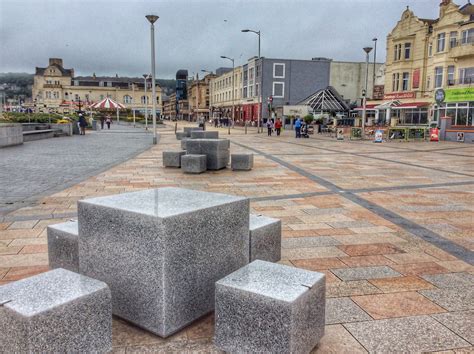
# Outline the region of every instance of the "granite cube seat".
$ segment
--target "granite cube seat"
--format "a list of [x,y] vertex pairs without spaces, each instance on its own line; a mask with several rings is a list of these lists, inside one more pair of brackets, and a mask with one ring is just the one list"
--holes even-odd
[[190,154],[192,155],[184,155],[181,160],[183,172],[187,173],[191,173],[198,174],[206,171],[206,165],[207,167],[206,160],[206,155],[196,155]]
[[325,319],[325,278],[324,274],[273,263],[257,260],[220,280],[216,284],[215,333],[215,343],[218,348],[227,352],[258,353],[309,353],[318,343],[324,333]]
[[281,258],[281,239],[282,235],[281,220],[260,215],[250,214],[249,228],[250,240],[250,261],[261,260],[271,262],[278,262]]
[[163,157],[163,166],[166,167],[181,167],[181,157],[186,154],[186,151],[182,150],[180,151],[163,151],[162,155]]
[[186,138],[188,137],[181,139],[181,148],[182,150],[186,150],[187,148],[186,149],[186,144],[187,140],[191,139],[190,138]]
[[219,137],[219,132],[217,131],[191,131],[191,139],[218,139]]
[[253,167],[254,158],[253,154],[232,154],[231,157],[231,166],[232,170],[243,170],[247,171],[252,169]]
[[177,140],[181,140],[186,137],[187,137],[187,134],[184,132],[176,132],[176,138]]
[[249,199],[241,197],[176,188],[160,188],[78,201],[80,273],[106,282],[111,287],[114,314],[163,337],[169,336],[214,309],[214,285],[217,280],[247,264],[249,259]]
[[25,279],[0,286],[0,351],[6,353],[106,353],[112,349],[112,310],[110,290],[106,283],[63,269],[57,269]]
[[229,161],[230,154],[229,150],[230,142],[228,139],[192,139],[187,141],[186,148],[187,146],[187,154],[203,154],[207,156],[207,170],[218,170],[224,168],[228,165]]
[[62,223],[47,226],[48,251],[49,265],[50,269],[63,268],[75,272],[79,271],[78,240],[78,221],[70,221]]
[[183,131],[186,137],[191,137],[191,132],[194,131],[201,131],[204,129],[201,127],[185,127],[184,126]]

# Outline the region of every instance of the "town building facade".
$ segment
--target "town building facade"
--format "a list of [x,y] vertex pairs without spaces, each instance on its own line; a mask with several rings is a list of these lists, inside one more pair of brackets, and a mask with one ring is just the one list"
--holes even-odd
[[[56,58],[50,58],[48,67],[44,68],[37,67],[34,76],[34,82],[32,90],[32,96],[34,103],[39,111],[64,113],[68,113],[77,109],[86,109],[91,104],[99,101],[107,97],[125,105],[126,108],[144,112],[147,106],[150,113],[152,102],[152,89],[151,79],[147,79],[147,91],[145,95],[145,78],[112,77],[102,77],[94,75],[90,76],[74,76],[74,69],[64,69],[62,59]],[[161,88],[156,84],[156,100],[157,114],[161,114]]]

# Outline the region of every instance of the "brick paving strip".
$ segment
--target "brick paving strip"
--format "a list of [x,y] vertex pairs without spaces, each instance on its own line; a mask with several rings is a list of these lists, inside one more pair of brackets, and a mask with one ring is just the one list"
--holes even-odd
[[[339,193],[342,197],[347,199],[389,221],[416,236],[428,242],[433,244],[456,257],[474,266],[474,252],[471,251],[444,238],[440,235],[426,228],[393,212],[363,198],[357,195],[353,192],[348,191],[341,188],[327,180],[279,158],[275,156],[241,143],[234,142],[232,143],[240,146],[259,154],[266,158],[276,162],[289,169],[294,171],[307,178],[323,186],[334,193]],[[451,171],[436,169],[434,170],[452,173]],[[472,176],[467,174],[460,174],[464,176]],[[474,182],[462,182],[469,184]],[[391,161],[384,159],[380,159],[386,161]],[[412,166],[414,164],[407,164]]]

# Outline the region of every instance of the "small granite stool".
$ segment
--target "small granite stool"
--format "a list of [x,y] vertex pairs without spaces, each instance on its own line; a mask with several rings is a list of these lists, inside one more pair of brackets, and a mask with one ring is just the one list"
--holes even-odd
[[206,171],[207,167],[206,166],[207,162],[206,161],[206,155],[189,154],[191,155],[186,155],[182,156],[181,161],[182,168],[185,173],[191,173],[198,174]]
[[163,166],[166,167],[181,167],[181,157],[186,154],[186,151],[182,150],[183,151],[163,151]]
[[191,138],[194,139],[218,139],[219,137],[219,132],[217,131],[191,131]]
[[227,352],[268,353],[309,353],[318,343],[324,333],[325,323],[325,275],[323,274],[278,264],[257,260],[216,282],[215,307],[215,343],[218,348]]
[[281,258],[281,237],[282,233],[281,228],[281,221],[278,219],[267,217],[260,215],[250,214],[250,221],[249,225],[250,231],[250,261],[261,260],[271,262],[278,262]]
[[228,139],[191,139],[187,141],[187,154],[205,154],[207,157],[207,170],[218,170],[224,168],[228,165],[230,154],[229,150],[230,142]]
[[78,221],[69,221],[62,223],[48,226],[47,229],[48,249],[49,265],[51,269],[60,268],[64,268],[74,272],[79,272],[78,240]]
[[231,157],[231,166],[232,170],[243,170],[248,171],[252,169],[253,167],[253,154],[232,154]]
[[78,353],[85,352],[104,353],[112,350],[112,312],[111,293],[106,283],[63,269],[56,269],[51,271],[18,281],[0,286],[0,351],[7,353]]
[[184,132],[176,132],[176,138],[177,140],[181,140],[186,137],[187,137],[187,134]]
[[191,132],[194,131],[201,131],[204,129],[201,127],[184,127],[183,130],[186,137],[191,137]]

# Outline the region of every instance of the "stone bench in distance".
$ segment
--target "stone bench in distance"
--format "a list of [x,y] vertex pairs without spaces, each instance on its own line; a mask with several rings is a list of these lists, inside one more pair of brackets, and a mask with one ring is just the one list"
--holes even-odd
[[192,173],[197,174],[205,172],[207,169],[206,159],[206,155],[197,155],[189,154],[191,155],[186,155],[182,156],[181,161],[181,166],[183,170],[183,172],[188,173]]
[[177,188],[160,188],[78,201],[80,273],[104,281],[111,288],[114,314],[162,337],[167,337],[214,310],[214,300],[215,282],[248,263],[249,257],[249,198]]
[[257,260],[222,279],[216,283],[215,330],[215,343],[218,348],[226,352],[261,353],[309,353],[318,343],[324,334],[325,324],[325,278],[324,274],[278,264]]
[[181,140],[186,137],[187,137],[186,133],[182,132],[177,132],[175,133],[176,137],[177,140]]
[[229,151],[230,141],[227,139],[191,139],[186,142],[187,154],[196,154],[201,155],[203,154],[207,156],[207,170],[218,170],[224,168],[226,168],[229,162],[230,153]]
[[217,131],[191,131],[191,139],[218,139],[219,137],[219,132]]
[[181,139],[181,148],[182,150],[186,150],[187,148],[186,149],[186,144],[187,140],[191,139],[190,138],[186,138],[188,137]]
[[252,169],[253,167],[254,158],[253,154],[232,154],[231,157],[231,166],[232,170],[239,170],[248,171]]
[[185,127],[184,126],[183,131],[186,137],[191,137],[191,132],[194,131],[203,131],[203,128],[201,127]]
[[181,157],[186,154],[186,151],[182,150],[183,151],[163,151],[163,166],[166,167],[181,167]]
[[78,221],[69,221],[63,223],[47,226],[48,252],[49,262],[49,266],[51,269],[62,268],[75,272],[79,271],[78,240]]
[[281,236],[282,238],[281,220],[260,215],[250,214],[249,224],[250,250],[250,261],[261,260],[271,262],[277,262],[281,260]]
[[0,286],[0,351],[7,353],[106,353],[112,349],[112,307],[110,291],[106,283],[63,269],[56,269],[32,277]]

